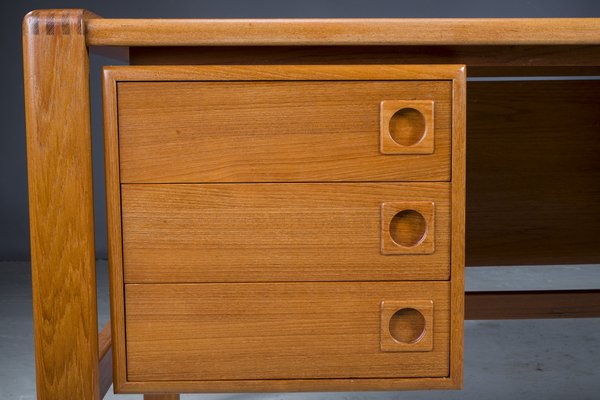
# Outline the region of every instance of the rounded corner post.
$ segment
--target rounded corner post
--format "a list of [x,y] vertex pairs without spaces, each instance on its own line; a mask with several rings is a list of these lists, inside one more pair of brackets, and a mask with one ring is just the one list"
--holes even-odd
[[87,11],[69,8],[69,10],[38,10],[28,13],[23,20],[23,44],[28,176],[31,241],[32,278],[37,391],[38,399],[99,399],[99,368],[94,235],[89,87],[89,69],[84,27]]

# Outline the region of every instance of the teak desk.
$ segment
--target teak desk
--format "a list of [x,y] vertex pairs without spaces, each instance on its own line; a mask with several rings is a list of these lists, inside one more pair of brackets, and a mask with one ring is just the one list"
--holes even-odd
[[[37,389],[39,399],[101,399],[114,380],[116,391],[146,393],[148,399],[177,399],[180,392],[226,391],[375,390],[461,388],[463,319],[583,317],[600,317],[600,290],[464,293],[463,266],[599,263],[600,255],[600,81],[587,78],[600,75],[600,19],[161,20],[104,19],[85,10],[41,10],[26,15],[23,28]],[[97,332],[88,49],[128,60],[129,66],[103,68],[105,149],[112,326]]]

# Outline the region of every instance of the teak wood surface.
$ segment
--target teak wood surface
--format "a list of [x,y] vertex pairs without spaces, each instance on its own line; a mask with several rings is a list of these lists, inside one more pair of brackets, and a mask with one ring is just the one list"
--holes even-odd
[[[535,75],[598,75],[600,63],[600,24],[597,19],[444,20],[320,21],[325,29],[315,36],[319,21],[262,21],[251,35],[240,35],[239,29],[227,30],[237,24],[249,21],[197,21],[106,20],[82,10],[43,10],[28,14],[24,21],[24,53],[34,304],[34,325],[36,341],[37,397],[41,399],[97,399],[103,396],[98,390],[98,358],[93,259],[93,224],[91,188],[91,156],[89,144],[89,81],[86,45],[93,45],[97,51],[109,51],[112,43],[130,47],[131,64],[172,64],[201,63],[231,64],[330,63],[335,58],[339,64],[468,64],[470,76]],[[594,225],[586,224],[592,234],[585,237],[571,235],[567,246],[548,246],[566,250],[558,256],[564,262],[577,262],[581,253],[588,260],[599,260],[593,251]],[[585,135],[580,142],[571,142],[579,127],[579,118],[573,118],[571,129],[561,124],[554,142],[591,149],[595,146],[593,124],[584,125]],[[391,384],[408,389],[421,387],[440,388],[449,386],[445,380],[424,378],[418,381],[402,379],[372,379],[372,388],[386,389]],[[562,308],[571,316],[598,315],[588,302],[597,302],[597,293],[568,293],[569,298],[579,299]],[[469,303],[469,308],[481,304],[477,315],[482,318],[513,314],[496,306],[511,294],[492,295],[483,302]],[[199,386],[182,381],[165,384],[166,389],[144,397],[156,399],[176,399],[179,395],[159,393],[198,390]],[[286,381],[257,381],[238,383],[238,390],[285,390],[290,388]],[[562,293],[519,293],[506,306],[518,308],[533,298],[561,299]],[[298,381],[313,390],[347,389],[348,380]],[[597,186],[592,177],[590,187],[584,186],[563,201],[587,204],[587,197]],[[542,105],[536,113],[522,114],[532,116],[531,125],[522,125],[523,132],[538,134],[531,126],[543,121]],[[554,315],[538,301],[523,317]],[[574,170],[592,174],[598,169],[584,159],[572,158],[577,165]],[[108,234],[112,249],[120,239],[120,224],[114,224]],[[598,101],[590,98],[591,104],[570,110],[589,120],[589,108]],[[494,91],[474,81],[469,87],[483,89],[478,95],[492,98]],[[511,259],[516,262],[524,257],[534,263],[538,258],[527,256],[527,245]],[[107,186],[119,186],[118,171],[107,174]],[[461,298],[451,301],[463,302],[461,282],[453,285],[452,294]],[[210,385],[210,390],[225,391],[231,384],[224,382]],[[483,262],[491,263],[498,251],[490,249]],[[560,93],[561,102],[577,92],[567,90]],[[540,97],[553,85],[540,82]],[[293,29],[273,32],[278,22]],[[592,87],[579,89],[585,96],[598,91]],[[546,232],[556,238],[557,226],[548,226]],[[107,359],[104,345],[99,353],[105,366]],[[464,218],[462,211],[453,208],[453,217]],[[113,282],[123,284],[122,276],[112,275]],[[453,337],[462,340],[461,329],[452,332]],[[464,160],[464,155],[453,154],[453,162]],[[120,199],[109,196],[109,209]],[[461,373],[458,363],[449,367],[456,370],[455,378]],[[452,252],[453,259],[460,261],[464,255]],[[567,176],[571,164],[565,165],[562,175]],[[554,187],[549,179],[543,182],[547,189]],[[266,36],[274,34],[272,41],[262,43]],[[105,124],[117,123],[115,114]],[[596,210],[592,207],[574,207],[581,210]],[[579,184],[583,183],[576,173],[573,179]],[[454,185],[459,195],[464,186]],[[60,75],[48,73],[57,67]],[[464,90],[454,95],[464,99]],[[453,248],[465,244],[455,240]],[[178,45],[194,45],[186,48],[172,47]],[[553,148],[545,154],[557,154]],[[117,328],[121,321],[111,321]],[[587,221],[595,223],[592,215]]]
[[[322,81],[315,77],[308,81],[286,81],[285,68],[280,73],[282,81],[208,82],[118,82],[119,134],[119,149],[122,183],[229,182],[390,181],[450,181],[450,135],[452,120],[451,98],[452,86],[450,81]],[[380,102],[392,99],[433,100],[435,105],[434,132],[429,133],[435,144],[432,154],[381,154],[380,149]],[[251,80],[253,75],[249,72],[242,79]],[[203,80],[202,74],[198,73],[196,79]]]
[[340,46],[325,45],[321,46],[240,46],[130,47],[128,57],[121,57],[131,65],[273,65],[299,64],[368,65],[376,64],[403,65],[467,64],[469,77],[529,76],[600,75],[600,68],[597,63],[600,56],[600,45],[551,45],[501,45],[487,46],[481,45],[425,46],[411,45],[389,46],[360,46],[356,45]]
[[[419,67],[415,66],[371,66],[367,67],[355,66],[336,67],[332,66],[246,67],[201,67],[177,68],[173,67],[147,68],[110,68],[105,71],[105,107],[107,116],[112,121],[106,121],[106,152],[113,154],[106,159],[113,165],[107,165],[107,177],[108,187],[117,190],[120,172],[119,163],[116,158],[119,154],[118,126],[115,111],[119,89],[122,82],[143,80],[147,81],[158,80],[162,82],[206,79],[227,81],[243,79],[247,81],[252,79],[268,81],[298,79],[314,81],[318,79],[329,81],[346,80],[357,81],[371,79],[399,80],[404,81],[411,79],[425,80],[434,78],[452,82],[453,109],[452,124],[458,130],[454,141],[453,156],[457,171],[461,170],[460,163],[464,174],[464,131],[464,76],[460,67],[450,66]],[[163,190],[171,191],[163,199],[169,198],[180,204],[193,206],[186,212],[177,205],[172,210],[181,209],[176,214],[186,215],[191,222],[195,220],[206,220],[205,217],[198,218],[189,213],[194,209],[203,210],[193,205],[200,199],[196,197],[185,200],[185,191],[191,191],[192,195],[215,190],[223,190],[249,194],[256,189],[257,184],[227,185],[184,185],[154,185],[158,192],[152,189],[153,185],[144,184],[122,184],[123,198],[121,204],[119,195],[109,194],[109,208],[113,208],[109,215],[110,231],[116,233],[111,251],[120,252],[118,246],[121,229],[124,235],[123,240],[127,241],[127,219],[124,219],[122,228],[118,213],[122,205],[125,214],[130,209],[134,209],[136,200],[146,211],[139,209],[144,214],[152,208],[147,208],[151,203],[146,200]],[[320,201],[329,203],[330,195],[323,194],[329,191],[324,183],[314,184],[312,189],[317,196],[311,197],[298,191],[297,183],[283,186],[289,186],[281,192],[281,184],[265,184],[256,196],[248,198],[227,194],[207,199],[208,204],[220,205],[225,211],[243,210],[240,206],[258,203],[257,210],[264,214],[263,207],[286,200],[289,203],[301,205],[303,200],[309,199],[318,206]],[[440,378],[435,387],[455,387],[460,384],[462,369],[460,363],[462,356],[462,313],[456,312],[452,314],[451,333],[451,349],[450,378]],[[139,382],[130,379],[124,365],[124,359],[115,359],[115,387],[121,392],[150,391],[159,392],[172,389],[174,381],[166,381],[159,384],[152,381]],[[456,276],[451,285],[451,306],[457,305],[457,311],[462,309],[463,288],[462,283],[462,239],[459,235],[464,235],[464,226],[454,226],[456,240],[453,244],[452,276]],[[235,385],[224,386],[217,380],[208,381],[196,380],[182,386],[189,390],[195,391],[244,390],[268,390],[259,379],[235,380]],[[125,352],[125,322],[122,306],[114,306],[113,323],[117,328],[114,345],[118,348],[115,353],[122,356]],[[113,303],[122,304],[124,296],[122,282],[123,277],[115,260],[119,260],[120,255],[116,254],[111,263],[111,274],[114,278],[113,283]],[[464,175],[463,179],[457,178],[457,185],[453,187],[453,195],[456,200],[452,213],[457,225],[464,224],[464,211],[458,210],[460,205],[464,200]],[[387,382],[394,387],[429,387],[432,383],[425,377],[407,381],[403,378]],[[350,387],[363,388],[381,388],[380,384],[371,378],[364,378],[345,383]],[[310,382],[294,379],[285,383],[286,390],[312,390]],[[338,184],[341,189],[345,187],[352,189],[347,194],[351,200],[354,189],[363,194],[367,191],[359,184]],[[331,390],[344,388],[344,383],[335,379],[320,383]],[[242,282],[253,279],[250,274],[245,276],[244,268],[232,272],[232,276],[240,275]],[[374,250],[379,252],[379,223],[374,233],[375,243]],[[380,202],[375,202],[377,214],[371,218],[378,222]],[[292,197],[299,197],[285,200],[285,190],[291,190]],[[156,281],[166,283],[171,277],[164,276]],[[148,188],[151,197],[141,197]],[[307,188],[301,188],[305,193],[311,184],[303,184]],[[200,276],[194,279],[201,283],[204,277]],[[134,196],[126,196],[124,191],[130,191]],[[239,214],[233,216],[243,222],[245,218],[239,218]],[[373,183],[367,189],[378,188]],[[431,185],[444,185],[448,185],[440,182]],[[125,259],[129,260],[129,256],[125,253]],[[218,246],[222,246],[223,242],[219,241]],[[240,246],[241,250],[249,246]],[[306,215],[306,210],[299,210]],[[164,215],[162,210],[157,215]],[[191,235],[192,241],[197,238]],[[272,201],[272,193],[276,194]],[[166,237],[160,234],[156,237]],[[330,279],[336,279],[334,274]],[[428,184],[421,184],[424,188]],[[165,203],[161,200],[157,204]],[[373,133],[378,136],[377,130]],[[345,199],[346,206],[349,200]],[[197,228],[189,231],[194,232]]]
[[[126,283],[247,282],[314,281],[448,280],[450,276],[450,239],[451,231],[450,184],[443,182],[433,183],[399,183],[227,184],[167,184],[123,184],[121,190],[124,279]],[[383,255],[381,249],[381,204],[392,201],[410,211],[412,202],[429,201],[435,203],[435,232],[429,232],[436,248],[431,254],[419,254],[419,248],[406,248],[405,254]]]
[[56,14],[45,12],[29,14],[23,22],[24,66],[31,245],[32,282],[36,363],[36,376],[39,399],[99,399],[99,356],[96,296],[94,233],[88,58],[83,27],[85,14],[81,11],[71,10]]
[[[201,381],[236,380],[377,378],[444,377],[449,376],[449,286],[449,282],[313,282],[307,283],[177,284],[126,284],[127,372],[130,382],[150,382],[158,387],[162,381]],[[433,326],[426,327],[428,335],[433,336],[433,351],[380,351],[380,336],[388,334],[381,330],[380,302],[388,300],[414,302],[433,300]]]
[[94,18],[88,20],[86,33],[87,45],[94,46],[229,46],[235,45],[256,46],[294,45],[299,46],[322,45],[521,45],[537,45],[544,44],[561,45],[600,44],[600,18],[526,19],[315,19],[108,19]]
[[[129,360],[131,349],[123,332],[131,332],[122,307],[124,297],[134,302],[124,282],[155,282],[157,288],[172,282],[241,282],[399,279],[390,270],[375,278],[361,267],[377,260],[393,265],[419,263],[426,272],[437,264],[426,265],[424,258],[439,259],[440,273],[418,279],[451,279],[450,304],[452,308],[447,355],[450,359],[447,372],[434,386],[450,388],[460,386],[462,371],[462,344],[464,196],[464,70],[460,66],[209,66],[205,67],[114,67],[104,69],[106,131],[107,184],[110,232],[114,234],[111,244],[111,265],[114,333],[116,389],[122,392],[162,392],[170,390],[177,384],[189,391],[208,391],[273,390],[262,382],[263,378],[244,373],[226,384],[220,381],[226,376],[209,380],[201,380],[201,374],[176,380],[182,370],[159,382],[151,378],[154,369],[146,362],[140,363],[136,373],[144,379],[132,379]],[[121,155],[121,112],[120,88],[129,82],[160,82],[164,85],[180,86],[179,94],[184,97],[199,86],[186,83],[209,81],[219,82],[246,81],[237,96],[245,96],[243,90],[254,92],[253,83],[259,86],[264,82],[283,81],[321,82],[325,86],[339,81],[366,82],[372,79],[406,84],[416,80],[426,86],[431,80],[446,81],[451,85],[451,114],[448,129],[453,131],[452,150],[453,182],[415,183],[292,183],[182,184],[177,181],[159,184],[123,183]],[[396,201],[433,200],[439,203],[438,253],[423,257],[382,255],[380,251],[380,205],[388,199]],[[431,381],[423,376],[406,380],[401,375],[386,381],[389,387],[404,388],[430,387]],[[360,377],[347,382],[347,388],[375,389],[385,387],[372,377]],[[284,390],[314,390],[314,381],[288,377]],[[344,381],[332,377],[318,379],[323,389],[336,390],[344,388]],[[148,268],[142,254],[151,254],[156,263]],[[194,135],[176,137],[182,147]],[[149,115],[147,107],[134,113],[125,101],[129,113]],[[231,130],[214,126],[215,133],[225,135]],[[374,102],[372,107],[377,121],[379,102]],[[360,269],[356,273],[347,267],[353,263]],[[298,153],[302,158],[311,153],[307,149]],[[380,136],[377,128],[370,130],[375,138]],[[362,257],[361,242],[367,244]],[[401,272],[401,280],[411,277]],[[319,283],[303,283],[310,288]],[[258,122],[248,119],[247,126]],[[266,105],[274,103],[267,97]],[[247,103],[243,108],[255,107]],[[173,122],[181,119],[170,117]]]
[[466,266],[582,264],[596,264],[600,262],[600,167],[600,80],[557,81],[469,82],[467,109],[467,210]]

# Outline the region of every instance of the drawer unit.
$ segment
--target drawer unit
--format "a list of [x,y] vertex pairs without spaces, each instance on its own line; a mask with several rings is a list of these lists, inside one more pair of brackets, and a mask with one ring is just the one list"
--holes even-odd
[[462,380],[464,225],[464,68],[460,66],[368,65],[207,66],[107,67],[104,73],[106,165],[111,284],[111,307],[115,389],[122,393],[244,391],[380,390],[460,387]]

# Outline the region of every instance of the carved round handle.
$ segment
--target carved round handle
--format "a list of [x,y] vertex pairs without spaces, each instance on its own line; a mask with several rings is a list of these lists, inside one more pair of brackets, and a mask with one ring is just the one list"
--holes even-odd
[[427,222],[424,216],[416,210],[408,209],[410,210],[402,210],[394,215],[389,224],[389,232],[392,239],[397,245],[405,247],[414,247],[421,243],[425,238],[427,234]]
[[427,129],[426,119],[422,112],[414,108],[402,108],[394,113],[390,119],[389,124],[389,132],[392,139],[401,146],[413,146],[419,143],[425,136]]
[[389,332],[392,338],[399,343],[412,344],[417,343],[425,336],[426,324],[425,318],[421,312],[413,308],[404,308],[395,312],[390,319],[389,324]]

